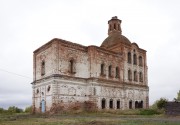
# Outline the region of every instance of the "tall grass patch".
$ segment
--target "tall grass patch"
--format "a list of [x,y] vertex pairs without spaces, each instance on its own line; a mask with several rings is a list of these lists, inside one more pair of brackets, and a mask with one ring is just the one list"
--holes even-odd
[[154,109],[141,109],[138,111],[140,111],[139,115],[157,115],[162,114],[162,111]]

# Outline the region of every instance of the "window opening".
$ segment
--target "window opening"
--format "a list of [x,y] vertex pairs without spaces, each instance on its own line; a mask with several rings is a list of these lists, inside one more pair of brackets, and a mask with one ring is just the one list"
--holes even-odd
[[116,24],[114,24],[114,28],[116,31]]
[[45,61],[42,61],[41,66],[41,74],[42,76],[45,75]]
[[137,81],[137,71],[134,71],[134,81]]
[[109,69],[109,77],[112,77],[112,66],[110,64]]
[[101,104],[102,109],[105,109],[106,104],[105,106],[106,102],[106,101],[103,97]]
[[119,69],[120,68],[116,67],[116,78],[119,78]]
[[117,109],[120,109],[120,102],[121,101],[117,100]]
[[132,109],[132,100],[130,100],[129,103],[129,109]]
[[142,56],[140,56],[139,59],[139,66],[142,66]]
[[139,81],[142,82],[143,82],[143,76],[141,71],[139,74]]
[[104,75],[104,64],[101,64],[101,75]]
[[131,70],[128,70],[128,80],[131,81],[132,79],[132,75]]
[[132,53],[128,52],[128,63],[131,63],[131,54]]
[[110,99],[109,106],[110,109],[113,109],[113,101],[114,100]]
[[137,65],[137,57],[135,53],[133,56],[133,64],[136,65]]

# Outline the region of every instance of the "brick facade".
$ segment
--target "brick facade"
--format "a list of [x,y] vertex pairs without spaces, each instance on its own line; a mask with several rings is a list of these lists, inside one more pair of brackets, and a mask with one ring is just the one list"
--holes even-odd
[[[34,52],[33,70],[33,74],[34,80],[32,84],[33,92],[33,106],[34,112],[42,112],[42,105],[45,109],[45,111],[50,111],[54,105],[58,104],[68,108],[73,104],[78,103],[86,103],[89,101],[95,104],[95,107],[100,110],[103,109],[115,109],[144,108],[148,108],[149,104],[149,90],[147,78],[148,78],[147,74],[146,51],[142,49],[135,43],[131,43],[125,36],[121,35],[122,32],[120,26],[121,21],[116,17],[114,17],[108,22],[109,26],[108,32],[109,36],[105,40],[100,47],[96,46],[85,46],[60,39],[55,38],[50,41],[36,50]],[[42,100],[46,104],[42,104]]]

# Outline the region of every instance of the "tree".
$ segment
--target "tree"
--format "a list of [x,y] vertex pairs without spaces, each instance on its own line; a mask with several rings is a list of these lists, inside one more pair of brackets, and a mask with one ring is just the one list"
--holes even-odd
[[165,106],[168,101],[166,98],[159,98],[161,99],[157,101],[157,107],[158,109],[162,109],[166,107]]
[[23,112],[23,110],[19,108],[14,106],[10,106],[8,109],[8,112],[13,113],[19,113]]
[[32,106],[28,106],[30,107],[26,107],[25,110],[26,113],[31,113],[32,111]]
[[177,94],[177,98],[172,99],[176,102],[180,101],[180,89],[179,92]]
[[165,98],[160,98],[160,99],[155,101],[155,103],[150,107],[153,109],[161,109],[165,108],[165,104],[169,101]]
[[4,109],[2,108],[0,108],[0,113],[3,113],[4,111]]
[[177,94],[177,101],[180,101],[180,89],[179,92]]

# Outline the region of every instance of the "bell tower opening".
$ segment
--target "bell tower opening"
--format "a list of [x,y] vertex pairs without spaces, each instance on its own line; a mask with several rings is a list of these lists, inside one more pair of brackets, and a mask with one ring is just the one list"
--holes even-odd
[[109,35],[115,32],[117,33],[117,32],[121,34],[122,33],[121,28],[121,23],[122,21],[117,18],[119,17],[115,16],[113,17],[112,18],[112,19],[108,21],[109,28],[108,29],[108,35]]

